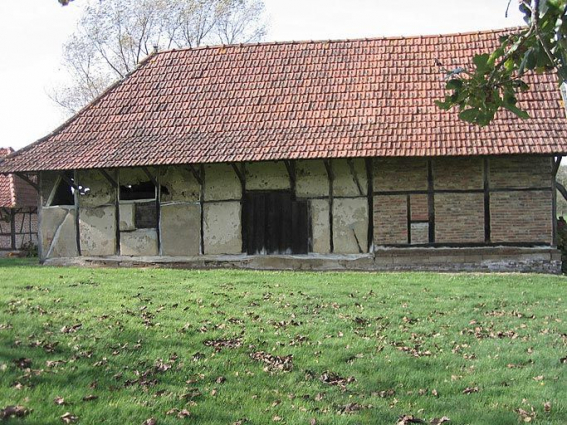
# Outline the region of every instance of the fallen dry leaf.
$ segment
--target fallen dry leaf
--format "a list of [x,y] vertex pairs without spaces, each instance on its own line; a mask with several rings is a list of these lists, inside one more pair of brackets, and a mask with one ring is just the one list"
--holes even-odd
[[64,398],[62,397],[55,397],[54,402],[57,405],[65,405],[66,403]]
[[278,370],[287,372],[293,370],[293,355],[283,356],[278,356],[268,353],[261,351],[249,354],[253,360],[262,362],[267,365],[265,369],[267,371],[278,371]]
[[82,326],[82,324],[74,324],[76,325],[68,326],[63,326],[60,331],[61,333],[65,333],[67,334],[69,333],[73,333],[80,329]]
[[13,361],[17,368],[24,369],[30,368],[32,364],[32,360],[28,358],[21,358]]
[[347,384],[357,380],[352,376],[347,378],[341,377],[337,374],[333,372],[327,371],[322,374],[319,378],[321,382],[334,386],[338,386],[345,389]]
[[79,418],[71,413],[70,412],[66,412],[65,414],[60,417],[63,423],[68,424],[76,422]]
[[420,424],[425,424],[426,422],[420,419],[415,417],[412,415],[403,415],[398,418],[398,421],[396,425]]
[[478,393],[479,392],[479,388],[477,387],[467,387],[466,389],[461,392],[464,394]]
[[0,411],[0,419],[8,419],[12,417],[21,418],[29,414],[30,410],[23,406],[19,405],[15,406],[8,406]]
[[148,419],[141,424],[143,425],[155,425],[157,424],[157,420],[154,418],[150,418]]
[[448,417],[444,416],[440,418],[433,418],[430,423],[432,425],[440,425],[444,423],[450,422],[450,420]]
[[88,395],[84,397],[83,398],[82,400],[86,402],[88,401],[92,401],[98,399],[98,396],[94,395]]
[[548,413],[551,412],[552,406],[551,402],[545,402],[544,405],[544,411]]

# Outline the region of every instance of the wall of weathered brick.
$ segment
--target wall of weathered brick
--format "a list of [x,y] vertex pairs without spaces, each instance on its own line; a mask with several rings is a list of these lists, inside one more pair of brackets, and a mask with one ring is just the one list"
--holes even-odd
[[[534,156],[504,156],[487,158],[437,158],[430,160],[430,171],[426,158],[378,159],[374,160],[374,244],[378,246],[387,245],[408,245],[408,237],[412,244],[477,244],[492,243],[549,244],[553,243],[552,197],[552,157]],[[435,229],[432,239],[429,234],[429,217],[432,216]],[[490,229],[487,235],[485,223],[486,211],[489,211]],[[488,185],[488,205],[485,205],[485,173]]]

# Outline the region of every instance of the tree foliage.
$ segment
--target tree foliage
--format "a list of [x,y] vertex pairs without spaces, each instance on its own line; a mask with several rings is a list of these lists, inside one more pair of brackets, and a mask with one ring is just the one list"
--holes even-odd
[[175,48],[196,47],[206,44],[226,44],[261,40],[265,34],[264,5],[262,0],[91,0],[86,6],[75,32],[63,47],[63,64],[70,75],[69,84],[54,91],[52,97],[60,106],[73,113],[98,96],[115,80],[121,79],[134,70],[140,61],[155,51]]
[[460,68],[446,70],[446,89],[450,92],[443,101],[438,101],[437,105],[446,111],[457,106],[460,112],[459,116],[462,120],[482,126],[488,125],[494,118],[497,111],[504,108],[523,118],[528,118],[529,114],[518,106],[518,94],[530,89],[524,78],[528,72],[542,73],[547,72],[556,72],[560,85],[567,80],[567,0],[519,0],[519,6],[527,26],[520,31],[501,37],[499,47],[491,53],[485,53],[474,56],[472,69]]

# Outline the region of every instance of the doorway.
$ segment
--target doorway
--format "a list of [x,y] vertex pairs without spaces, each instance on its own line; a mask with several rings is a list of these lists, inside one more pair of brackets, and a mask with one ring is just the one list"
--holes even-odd
[[309,250],[309,214],[307,200],[294,200],[290,192],[286,191],[252,192],[246,192],[244,210],[246,250],[249,255],[300,254],[307,254]]

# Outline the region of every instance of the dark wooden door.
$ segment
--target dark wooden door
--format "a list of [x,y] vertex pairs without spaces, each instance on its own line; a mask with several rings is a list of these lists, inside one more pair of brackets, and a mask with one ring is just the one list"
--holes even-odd
[[272,192],[247,192],[245,198],[244,212],[245,216],[245,229],[247,253],[251,255],[258,254],[266,255],[275,254],[308,254],[308,246],[309,228],[308,223],[309,215],[306,201],[297,201],[292,199],[291,193],[283,191],[274,191]]

